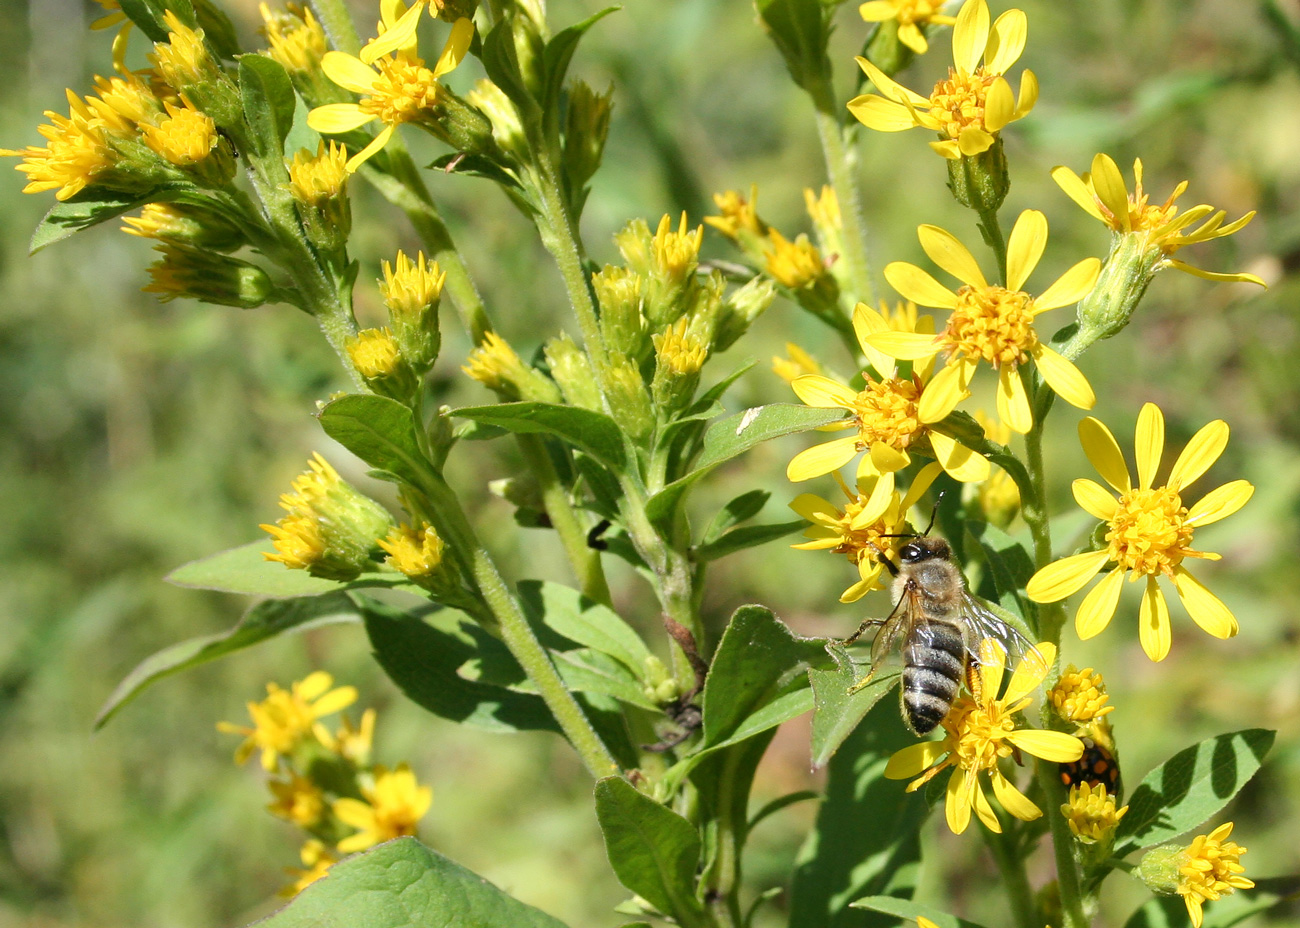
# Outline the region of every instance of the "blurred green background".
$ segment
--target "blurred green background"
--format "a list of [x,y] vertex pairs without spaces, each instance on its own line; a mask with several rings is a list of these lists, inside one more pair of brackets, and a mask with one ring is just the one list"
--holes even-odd
[[[267,815],[258,771],[233,766],[234,738],[216,733],[217,720],[244,721],[244,702],[319,667],[360,688],[362,704],[379,707],[378,760],[408,759],[436,795],[421,836],[435,848],[578,928],[621,924],[611,908],[627,895],[609,874],[590,802],[590,782],[560,740],[544,735],[491,736],[459,729],[404,702],[371,661],[362,630],[348,625],[283,639],[157,685],[97,735],[90,730],[96,710],[135,662],[175,640],[229,628],[246,605],[236,598],[169,587],[160,578],[182,562],[258,537],[257,523],[277,517],[276,499],[313,449],[327,453],[348,477],[366,479],[315,428],[312,403],[342,385],[334,361],[310,319],[282,306],[244,312],[141,295],[149,246],[107,225],[29,258],[25,241],[52,197],[21,195],[22,176],[6,171],[0,184],[0,514],[0,926],[220,926],[244,924],[272,909],[284,866],[298,863],[295,830]],[[1031,40],[1022,62],[1042,79],[1040,106],[1006,133],[1014,185],[1004,215],[1042,208],[1053,229],[1038,288],[1080,257],[1104,253],[1108,236],[1047,178],[1055,163],[1083,171],[1099,149],[1127,166],[1140,154],[1157,200],[1185,177],[1193,182],[1184,201],[1261,214],[1241,235],[1179,255],[1212,270],[1251,270],[1270,282],[1269,292],[1161,274],[1131,327],[1081,361],[1100,398],[1095,411],[1127,445],[1141,403],[1160,403],[1176,443],[1213,417],[1228,419],[1233,440],[1202,488],[1246,476],[1258,491],[1243,513],[1196,536],[1224,559],[1199,571],[1239,616],[1239,638],[1212,641],[1175,608],[1174,652],[1158,666],[1140,654],[1131,609],[1086,647],[1067,632],[1063,658],[1107,673],[1127,784],[1178,749],[1216,733],[1258,725],[1281,730],[1270,762],[1230,810],[1251,878],[1300,872],[1300,739],[1300,640],[1296,601],[1300,410],[1296,355],[1300,280],[1300,50],[1255,0],[1100,0],[1084,4],[1026,0]],[[591,31],[572,70],[599,88],[615,84],[612,138],[583,225],[596,260],[614,257],[610,235],[630,218],[710,211],[709,193],[759,183],[762,215],[788,234],[806,229],[801,190],[824,181],[811,113],[745,1],[635,0]],[[433,175],[430,181],[501,330],[525,356],[565,319],[561,282],[523,220],[486,181]],[[109,34],[85,29],[102,11],[80,0],[0,1],[0,147],[34,145],[42,109],[64,110],[63,87],[87,91],[92,74],[109,72]],[[922,261],[914,226],[934,222],[975,243],[974,223],[946,194],[943,167],[920,133],[862,134],[862,173],[875,274],[891,259]],[[774,544],[725,560],[711,573],[705,606],[717,624],[742,602],[765,602],[803,634],[843,634],[885,601],[838,605],[850,569],[842,560]],[[562,559],[547,533],[513,530],[505,504],[486,495],[485,480],[510,474],[512,445],[464,448],[450,467],[510,575],[565,579]],[[731,394],[732,407],[793,398],[766,363],[790,339],[847,369],[834,338],[790,304],[777,303],[743,341],[705,372],[718,377],[748,356],[762,361]],[[965,917],[999,923],[982,842],[943,834],[930,823],[939,865],[925,885]],[[378,260],[417,245],[385,205],[363,192],[356,197],[359,313],[376,313]],[[770,489],[772,522],[797,491],[782,476],[805,437],[762,446],[700,493],[700,509],[750,487]],[[768,820],[754,836],[747,877],[759,888],[784,884],[814,809],[805,803]],[[759,801],[821,782],[809,768],[806,719],[785,726],[759,773]],[[1068,479],[1090,474],[1073,437],[1079,413],[1058,403],[1049,438],[1059,512],[1071,513]],[[439,369],[452,403],[484,401],[487,394],[458,371],[466,346],[449,312]],[[843,99],[866,28],[850,3],[839,10],[834,46]],[[1121,924],[1145,894],[1122,875],[1109,881],[1102,924]],[[657,621],[648,590],[614,568],[620,604],[649,630]],[[948,36],[940,35],[932,53],[899,79],[922,90],[946,67]],[[551,4],[551,22],[564,26],[604,4],[569,0]],[[252,2],[227,5],[251,44],[257,19]],[[730,259],[726,243],[709,233],[705,253]],[[1280,909],[1268,924],[1300,924],[1300,912]],[[462,91],[476,71],[470,64],[450,79]],[[378,15],[370,3],[353,5],[367,27]],[[779,897],[759,924],[782,923]],[[1034,878],[1046,880],[1051,862],[1040,857]],[[1300,3],[1278,10],[1294,27]]]

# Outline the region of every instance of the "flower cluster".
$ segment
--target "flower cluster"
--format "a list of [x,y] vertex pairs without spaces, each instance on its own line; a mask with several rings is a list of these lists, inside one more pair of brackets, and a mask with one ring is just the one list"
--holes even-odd
[[371,762],[376,711],[367,708],[356,726],[345,715],[333,733],[320,721],[357,701],[357,690],[350,686],[332,688],[333,678],[324,671],[314,672],[285,690],[269,682],[265,701],[247,703],[252,726],[218,722],[218,731],[246,736],[234,755],[240,765],[259,748],[263,767],[271,776],[266,782],[272,798],[267,811],[301,828],[310,836],[301,849],[303,869],[287,868],[293,882],[281,893],[290,897],[326,874],[341,855],[357,852],[392,838],[413,834],[432,803],[432,789],[419,784],[406,763],[392,769]]

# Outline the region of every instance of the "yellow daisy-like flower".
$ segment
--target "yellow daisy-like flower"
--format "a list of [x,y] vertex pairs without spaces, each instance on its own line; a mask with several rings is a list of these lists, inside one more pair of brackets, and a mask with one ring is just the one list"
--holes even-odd
[[751,185],[748,198],[735,189],[712,195],[720,214],[716,216],[705,216],[703,221],[734,241],[740,240],[744,235],[757,239],[767,236],[768,225],[758,217],[756,206],[758,192],[756,185]]
[[390,771],[379,765],[375,769],[373,786],[361,788],[365,801],[349,798],[337,799],[333,805],[334,814],[346,824],[358,829],[358,833],[338,842],[338,851],[345,853],[360,851],[393,838],[414,834],[419,821],[427,813],[432,801],[432,788],[419,786],[413,773],[405,763]]
[[951,438],[929,428],[920,414],[933,383],[928,362],[914,366],[911,377],[901,377],[892,358],[876,348],[875,338],[882,333],[895,333],[932,343],[933,320],[929,317],[904,316],[909,331],[900,334],[881,313],[859,302],[854,312],[853,325],[862,351],[879,377],[864,372],[865,386],[860,392],[822,375],[808,374],[793,379],[791,386],[804,404],[814,407],[843,407],[854,416],[824,428],[829,431],[852,429],[854,434],[818,445],[799,453],[787,466],[787,478],[796,483],[837,470],[862,452],[868,452],[858,465],[858,475],[893,472],[909,465],[911,457],[908,449],[918,445],[928,450],[954,479],[965,482],[984,480],[990,471],[987,460]]
[[357,767],[364,767],[369,765],[373,742],[373,735],[377,715],[375,709],[367,708],[361,715],[359,726],[354,727],[349,717],[345,715],[341,719],[340,727],[335,734],[331,735],[323,729],[316,729],[317,737],[326,750],[336,753]]
[[339,859],[324,843],[317,839],[309,839],[301,849],[299,854],[304,868],[284,868],[287,875],[295,881],[282,889],[278,895],[282,898],[291,898],[316,881],[324,877],[332,865]]
[[267,785],[276,799],[267,806],[268,811],[275,815],[309,830],[319,822],[325,807],[324,793],[313,781],[293,772],[289,779],[284,781],[270,780]]
[[1102,675],[1089,667],[1080,671],[1072,663],[1061,674],[1057,682],[1049,691],[1048,698],[1056,714],[1064,720],[1076,723],[1092,722],[1112,712],[1115,706],[1106,704],[1109,698]]
[[905,262],[893,262],[884,269],[885,277],[900,294],[922,306],[952,310],[946,328],[936,336],[885,331],[868,336],[868,345],[894,358],[927,364],[942,353],[947,364],[933,379],[917,410],[922,424],[941,421],[968,395],[972,376],[982,360],[998,371],[997,407],[1000,420],[1019,434],[1027,433],[1033,424],[1030,400],[1018,368],[1031,359],[1047,384],[1069,403],[1085,410],[1094,406],[1095,396],[1085,377],[1074,364],[1041,342],[1035,329],[1035,319],[1043,312],[1076,303],[1091,290],[1102,265],[1097,258],[1087,258],[1074,265],[1037,298],[1021,289],[1043,255],[1048,236],[1047,220],[1040,211],[1026,209],[1018,218],[1007,241],[1007,286],[988,284],[971,252],[947,231],[932,225],[919,226],[918,236],[924,250],[934,262],[965,285],[954,293],[920,268]]
[[1184,853],[1184,858],[1179,867],[1180,881],[1175,892],[1182,895],[1194,928],[1200,928],[1203,920],[1202,907],[1205,901],[1213,901],[1236,891],[1253,887],[1255,882],[1241,876],[1245,869],[1240,863],[1240,856],[1247,853],[1247,849],[1227,840],[1235,824],[1229,821],[1215,829],[1208,835],[1198,835]]
[[1079,760],[1084,746],[1078,738],[1057,731],[1017,729],[1014,716],[1031,702],[1030,694],[1040,685],[1056,657],[1056,647],[1048,642],[1040,643],[1019,662],[1001,699],[996,698],[1004,676],[1005,654],[998,642],[987,639],[980,644],[979,696],[958,698],[942,724],[947,734],[943,740],[916,743],[892,755],[884,774],[891,779],[918,777],[907,786],[908,793],[915,790],[946,768],[954,768],[946,790],[945,813],[950,830],[959,835],[969,826],[972,809],[990,831],[1001,833],[1001,825],[979,782],[979,775],[987,770],[995,797],[1008,814],[1027,822],[1043,814],[999,769],[998,763],[1017,749],[1050,762],[1061,763]]
[[802,494],[789,504],[791,509],[812,523],[803,533],[808,541],[791,546],[803,550],[827,550],[842,554],[858,569],[859,579],[839,597],[842,603],[855,602],[872,590],[884,588],[880,578],[885,566],[882,558],[894,554],[903,540],[897,537],[905,531],[909,511],[926,492],[940,471],[939,465],[933,463],[921,469],[904,498],[897,492],[894,474],[866,475],[858,479],[856,492],[850,489],[837,472],[835,476],[848,502],[842,509],[831,502],[813,494]]
[[1222,640],[1236,635],[1239,625],[1228,607],[1204,587],[1181,563],[1187,558],[1219,559],[1219,555],[1192,549],[1194,530],[1232,515],[1249,500],[1255,488],[1245,480],[1234,480],[1208,493],[1189,508],[1184,504],[1181,493],[1212,466],[1225,449],[1230,431],[1223,420],[1215,420],[1198,431],[1179,455],[1164,486],[1152,486],[1164,451],[1164,418],[1158,407],[1148,402],[1138,417],[1135,442],[1139,480],[1135,488],[1115,437],[1100,421],[1088,416],[1079,425],[1080,440],[1091,463],[1117,494],[1117,499],[1095,481],[1080,478],[1073,483],[1074,496],[1080,507],[1106,524],[1106,548],[1064,558],[1038,570],[1027,586],[1028,597],[1039,603],[1057,602],[1076,592],[1109,563],[1115,566],[1083,600],[1076,615],[1076,631],[1085,640],[1103,631],[1115,613],[1124,576],[1147,579],[1139,619],[1141,645],[1152,661],[1160,661],[1170,652],[1171,636],[1168,605],[1156,578],[1163,575],[1172,581],[1185,609],[1202,629]]
[[475,29],[470,19],[457,19],[436,64],[431,70],[414,53],[413,42],[416,23],[425,5],[420,3],[390,20],[397,8],[387,2],[383,8],[388,28],[356,57],[335,51],[327,52],[320,63],[325,74],[336,84],[362,96],[360,103],[329,104],[313,109],[308,116],[308,126],[324,134],[347,133],[378,119],[384,127],[370,143],[346,163],[351,173],[386,145],[399,124],[431,118],[438,100],[440,78],[458,66],[468,49]]
[[1182,247],[1231,235],[1245,227],[1255,216],[1254,210],[1225,225],[1226,212],[1207,204],[1199,204],[1182,213],[1174,203],[1187,189],[1188,181],[1180,182],[1165,201],[1158,205],[1149,202],[1149,194],[1143,189],[1143,167],[1140,159],[1134,159],[1134,190],[1129,192],[1118,166],[1109,156],[1099,153],[1093,159],[1091,171],[1080,176],[1062,165],[1052,169],[1052,177],[1065,193],[1090,215],[1103,223],[1117,235],[1136,235],[1145,238],[1144,249],[1157,247],[1164,256],[1158,267],[1171,267],[1205,279],[1217,281],[1249,282],[1264,286],[1264,282],[1255,275],[1247,273],[1221,273],[1202,270],[1170,257]]
[[937,83],[928,98],[901,86],[863,56],[856,59],[879,93],[858,96],[847,104],[854,117],[870,128],[888,132],[922,127],[938,132],[941,139],[929,145],[948,160],[978,155],[992,147],[1001,128],[1025,115],[1034,107],[1038,94],[1038,81],[1029,69],[1023,72],[1018,99],[1003,74],[1018,60],[1025,46],[1028,22],[1023,10],[1007,10],[990,26],[990,14],[985,0],[967,0],[957,15],[953,33],[953,67],[946,78]]
[[44,114],[51,124],[39,126],[38,131],[47,141],[47,146],[29,146],[22,150],[0,149],[0,156],[22,157],[23,161],[14,168],[27,174],[28,182],[22,192],[31,194],[55,189],[55,198],[61,201],[69,199],[118,164],[120,157],[112,142],[112,135],[133,132],[133,127],[122,120],[109,122],[110,113],[94,107],[94,98],[83,99],[68,89],[66,94],[69,105],[69,115],[65,117],[53,111]]
[[244,735],[247,739],[237,748],[235,762],[242,765],[256,749],[261,749],[261,763],[266,770],[274,772],[279,768],[278,756],[290,754],[307,735],[317,733],[320,718],[339,711],[355,702],[358,690],[351,686],[332,688],[334,678],[326,672],[316,671],[292,685],[288,692],[274,683],[267,683],[268,698],[260,702],[250,702],[246,705],[254,727],[240,726],[226,722],[218,722],[218,731]]
[[1102,785],[1084,782],[1075,785],[1070,789],[1067,802],[1061,806],[1061,811],[1072,833],[1081,843],[1090,844],[1105,842],[1112,838],[1120,820],[1127,813],[1129,806],[1116,809],[1116,799]]
[[788,383],[792,383],[798,377],[811,374],[822,374],[822,365],[806,351],[793,342],[787,342],[785,346],[788,357],[773,356],[772,361],[773,372]]
[[954,17],[940,14],[946,0],[868,0],[859,7],[860,16],[867,22],[884,22],[893,20],[898,22],[898,40],[917,54],[925,54],[928,49],[928,42],[921,27],[927,25],[952,25],[957,21]]

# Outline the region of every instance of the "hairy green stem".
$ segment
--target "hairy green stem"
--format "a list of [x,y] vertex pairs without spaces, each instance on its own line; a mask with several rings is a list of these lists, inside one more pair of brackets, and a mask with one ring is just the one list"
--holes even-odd
[[362,45],[344,0],[309,0],[309,4],[325,31],[333,48],[351,55],[356,55]]
[[978,208],[976,211],[979,218],[979,225],[989,246],[994,252],[998,265],[1001,283],[1005,286],[1008,278],[1007,273],[1007,248],[1005,236],[1002,230],[996,209],[983,210]]
[[1035,774],[1046,798],[1047,814],[1050,826],[1057,873],[1059,894],[1063,918],[1062,928],[1089,928],[1090,923],[1084,909],[1084,896],[1081,885],[1079,872],[1072,850],[1075,839],[1060,809],[1062,801],[1061,786],[1054,763],[1038,759],[1035,763]]
[[857,180],[858,163],[855,150],[845,144],[843,123],[836,105],[833,91],[828,80],[812,95],[815,106],[815,119],[829,179],[838,200],[842,222],[842,238],[844,253],[840,258],[849,270],[848,276],[856,291],[853,295],[855,301],[871,303],[874,298],[866,240],[866,227]]
[[1033,892],[1023,862],[1016,853],[1009,836],[1005,834],[997,834],[981,828],[981,832],[998,868],[1015,923],[1020,928],[1038,928],[1039,918]]

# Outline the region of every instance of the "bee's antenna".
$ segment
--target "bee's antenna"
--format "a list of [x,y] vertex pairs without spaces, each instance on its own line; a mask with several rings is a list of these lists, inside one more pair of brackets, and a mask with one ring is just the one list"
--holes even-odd
[[890,534],[884,534],[877,536],[883,538],[917,538],[928,536],[935,523],[939,506],[946,491],[940,491],[933,508],[930,520],[925,530],[921,532]]

